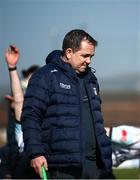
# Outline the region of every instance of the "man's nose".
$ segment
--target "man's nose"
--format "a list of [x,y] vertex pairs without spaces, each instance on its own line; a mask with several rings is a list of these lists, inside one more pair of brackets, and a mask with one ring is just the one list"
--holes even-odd
[[90,57],[86,59],[86,63],[89,64],[91,63],[91,58]]

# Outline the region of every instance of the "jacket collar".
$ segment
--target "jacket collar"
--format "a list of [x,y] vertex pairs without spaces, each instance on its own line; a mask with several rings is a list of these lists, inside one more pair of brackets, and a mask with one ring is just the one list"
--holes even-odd
[[[62,69],[62,71],[67,73],[70,76],[72,76],[76,78],[77,76],[75,71],[71,66],[70,64],[64,62],[62,58],[62,51],[58,50],[56,50],[52,51],[47,57],[46,60],[46,64],[50,63],[54,64],[61,69]],[[91,70],[91,69],[92,68],[88,67],[85,73],[85,77],[87,81],[94,81],[94,83],[97,79],[94,74]]]
[[65,72],[67,72],[71,74],[71,75],[75,75],[76,74],[72,67],[71,68],[70,64],[64,62],[62,58],[62,51],[58,50],[54,50],[56,51],[52,51],[47,57],[46,60],[46,64],[51,63],[55,65],[61,69]]

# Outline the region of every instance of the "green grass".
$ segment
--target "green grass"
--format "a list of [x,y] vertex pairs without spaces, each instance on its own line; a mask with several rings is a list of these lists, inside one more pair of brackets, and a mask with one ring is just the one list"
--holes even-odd
[[140,171],[139,169],[132,169],[126,168],[128,169],[113,169],[113,172],[117,180],[118,179],[139,179]]

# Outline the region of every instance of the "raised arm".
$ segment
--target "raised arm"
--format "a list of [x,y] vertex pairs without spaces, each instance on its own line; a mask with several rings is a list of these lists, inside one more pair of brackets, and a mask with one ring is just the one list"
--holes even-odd
[[16,67],[17,64],[19,59],[20,54],[18,48],[17,50],[16,46],[12,45],[10,47],[6,49],[6,51],[5,55],[7,64],[9,71],[10,83],[12,92],[14,99],[14,106],[15,116],[18,121],[20,121],[21,111],[23,103],[23,93],[19,77]]

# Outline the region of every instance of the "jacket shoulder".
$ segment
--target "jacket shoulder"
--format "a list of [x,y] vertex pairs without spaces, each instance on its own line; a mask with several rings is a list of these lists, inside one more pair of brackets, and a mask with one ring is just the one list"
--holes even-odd
[[48,64],[47,64],[43,66],[32,75],[31,79],[40,79],[40,80],[47,77],[51,75],[51,72],[57,71],[57,67],[54,65],[50,63]]

